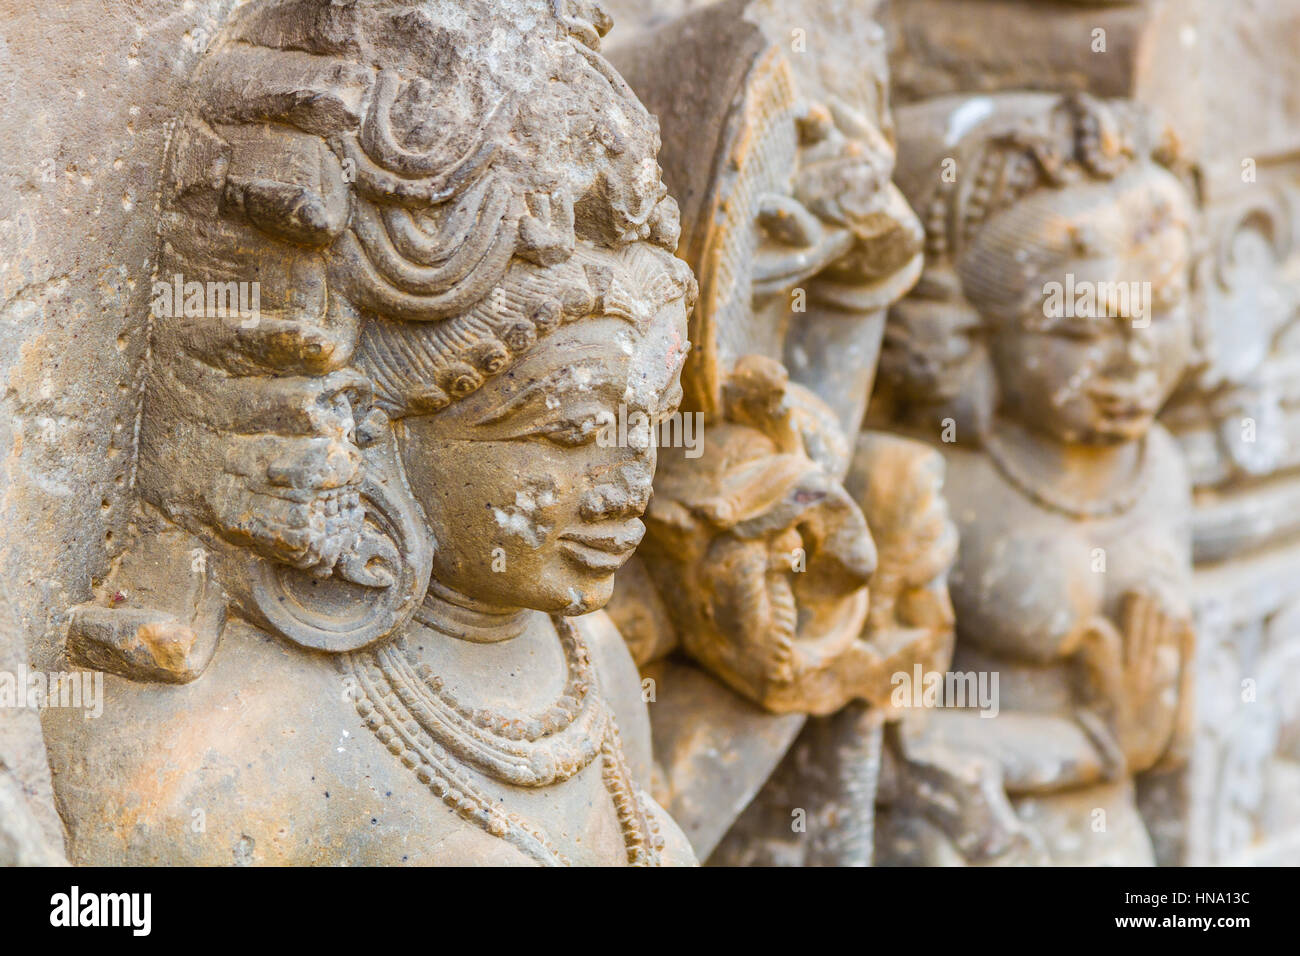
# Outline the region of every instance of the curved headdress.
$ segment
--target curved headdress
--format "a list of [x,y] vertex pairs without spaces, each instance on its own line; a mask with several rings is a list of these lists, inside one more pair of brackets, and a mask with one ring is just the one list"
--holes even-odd
[[910,157],[894,176],[925,224],[927,269],[955,264],[984,223],[1000,211],[1042,189],[1062,188],[1087,180],[1112,180],[1136,163],[1151,160],[1181,175],[1186,171],[1174,132],[1136,103],[1119,100],[1102,101],[1085,94],[1007,93],[940,97],[896,110],[901,150]]
[[[569,260],[578,238],[609,246],[650,238],[671,250],[677,238],[676,211],[658,174],[658,126],[592,46],[609,23],[569,17],[565,0],[533,0],[535,19],[520,25],[499,17],[470,15],[448,0],[270,0],[241,8],[195,76],[194,105],[175,131],[163,204],[163,271],[187,265],[196,279],[222,272],[271,285],[270,323],[230,341],[196,340],[188,326],[177,345],[194,344],[206,361],[277,373],[326,371],[348,363],[361,315],[427,323],[461,316],[499,285],[514,257],[545,267]],[[268,271],[235,258],[253,251],[273,260]]]
[[[623,75],[660,121],[665,145],[661,155],[666,181],[681,206],[682,240],[679,252],[700,278],[700,300],[691,322],[692,355],[682,375],[687,406],[712,412],[721,410],[723,385],[740,357],[752,353],[783,361],[790,310],[777,316],[754,305],[825,271],[831,262],[847,259],[851,248],[877,245],[867,257],[853,257],[851,279],[859,291],[872,267],[879,267],[883,285],[901,266],[885,247],[898,246],[905,263],[919,252],[915,240],[896,242],[902,229],[890,180],[894,154],[891,142],[858,107],[824,90],[797,72],[785,47],[762,22],[752,0],[724,0],[679,17],[610,54]],[[819,7],[800,23],[826,31],[833,27]],[[809,93],[824,94],[825,103],[808,98]],[[882,289],[876,296],[883,303],[890,295]]]

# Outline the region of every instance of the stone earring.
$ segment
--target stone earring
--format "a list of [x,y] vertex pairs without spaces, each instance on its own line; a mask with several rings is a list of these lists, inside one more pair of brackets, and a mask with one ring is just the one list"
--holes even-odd
[[363,482],[359,492],[366,519],[356,545],[340,558],[331,577],[321,578],[276,562],[259,558],[251,576],[251,599],[256,610],[277,633],[301,646],[333,653],[353,651],[378,642],[396,632],[410,617],[428,589],[434,551],[422,513],[408,485],[392,428],[385,420],[383,427],[363,428],[358,436],[365,462]]

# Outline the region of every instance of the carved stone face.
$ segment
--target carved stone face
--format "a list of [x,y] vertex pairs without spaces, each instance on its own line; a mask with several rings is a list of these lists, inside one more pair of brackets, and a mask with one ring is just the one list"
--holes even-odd
[[646,564],[668,604],[685,648],[727,684],[773,711],[831,712],[865,691],[869,683],[867,657],[860,635],[869,605],[866,585],[876,565],[876,550],[862,512],[849,494],[808,451],[816,442],[814,413],[831,418],[814,396],[788,382],[777,364],[752,357],[728,386],[728,415],[707,430],[699,459],[665,453],[657,478],[656,497],[648,519],[652,533],[643,549]]
[[992,353],[1005,415],[1067,442],[1106,444],[1135,440],[1147,432],[1186,364],[1192,343],[1188,308],[1189,240],[1186,196],[1175,179],[1151,168],[1116,182],[1092,183],[1035,195],[990,225],[993,242],[1010,230],[1023,236],[1024,245],[1046,261],[1024,267],[1025,281],[1010,287],[1031,304],[1015,318],[993,320]]
[[424,510],[435,544],[434,579],[478,601],[503,607],[580,614],[602,607],[611,595],[614,574],[640,542],[645,529],[640,517],[648,505],[657,454],[652,425],[675,411],[680,398],[679,372],[685,355],[686,307],[680,298],[661,305],[641,328],[619,315],[592,317],[564,326],[525,358],[472,395],[436,414],[406,417],[398,427],[410,488]]
[[957,398],[983,356],[974,339],[979,317],[972,310],[944,301],[929,301],[917,296],[897,306],[885,331],[880,363],[882,377],[907,397],[937,403]]

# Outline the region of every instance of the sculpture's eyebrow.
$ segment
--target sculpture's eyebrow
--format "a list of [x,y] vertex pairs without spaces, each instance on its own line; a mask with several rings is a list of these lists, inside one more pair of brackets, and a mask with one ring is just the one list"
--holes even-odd
[[545,403],[546,399],[572,391],[584,391],[603,392],[605,396],[615,400],[622,395],[624,384],[621,377],[610,372],[607,360],[602,358],[576,362],[553,369],[549,374],[528,384],[515,395],[490,409],[470,424],[474,427],[490,426],[508,419],[531,404]]

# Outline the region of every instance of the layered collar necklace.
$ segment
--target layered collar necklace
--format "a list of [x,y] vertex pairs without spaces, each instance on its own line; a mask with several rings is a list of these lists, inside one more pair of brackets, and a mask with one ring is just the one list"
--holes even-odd
[[[613,714],[600,693],[587,649],[571,619],[556,615],[550,618],[560,641],[566,667],[565,685],[554,702],[530,715],[470,707],[454,696],[430,666],[419,661],[409,638],[401,637],[376,647],[343,655],[344,667],[355,680],[357,711],[375,736],[437,796],[461,816],[545,865],[568,865],[568,860],[541,829],[507,810],[484,792],[469,769],[509,786],[540,788],[566,781],[602,757],[602,780],[614,803],[630,864],[657,865],[663,840],[628,771]],[[473,606],[442,588],[435,594],[432,589],[415,620],[439,634],[476,643],[503,641],[522,633],[531,612],[507,615]]]
[[990,460],[1002,477],[1021,494],[1043,509],[1077,520],[1094,520],[1121,516],[1131,510],[1147,491],[1151,481],[1151,471],[1145,435],[1138,441],[1137,458],[1131,474],[1119,490],[1106,497],[1096,500],[1081,500],[1065,495],[1021,465],[1003,441],[990,426],[981,437],[982,445]]
[[532,613],[525,609],[502,609],[473,600],[431,579],[424,601],[414,612],[414,621],[447,636],[475,643],[498,643],[515,638],[522,633]]

